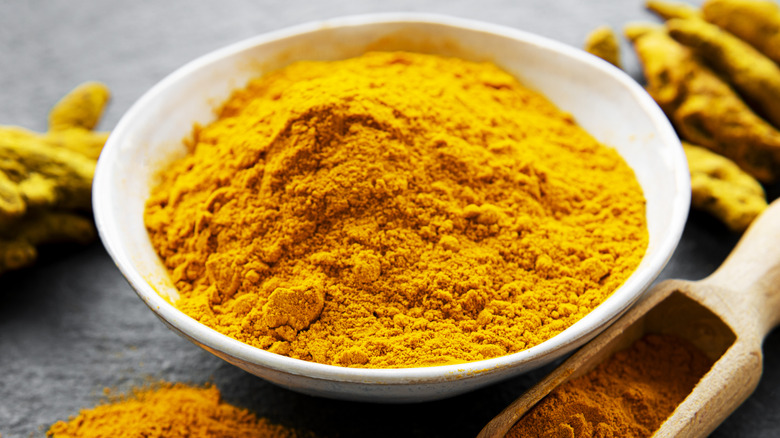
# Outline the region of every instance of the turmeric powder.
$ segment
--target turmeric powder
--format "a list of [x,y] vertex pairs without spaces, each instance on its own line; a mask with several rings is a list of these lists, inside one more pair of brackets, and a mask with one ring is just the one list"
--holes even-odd
[[180,384],[161,383],[155,386],[136,390],[128,395],[110,398],[107,402],[90,409],[85,409],[68,421],[60,421],[52,425],[46,434],[50,438],[134,438],[139,437],[192,438],[224,438],[247,437],[270,438],[294,438],[300,436],[310,436],[287,427],[271,423],[266,418],[258,418],[248,410],[239,408],[222,401],[220,392],[216,386],[197,387]]
[[190,154],[164,170],[146,205],[145,222],[151,239],[181,296],[175,305],[196,320],[245,343],[294,358],[341,366],[380,368],[444,365],[491,358],[528,349],[560,333],[605,300],[635,270],[647,246],[644,197],[633,173],[614,150],[599,143],[542,96],[525,88],[513,77],[492,64],[401,52],[373,53],[337,62],[299,62],[260,78],[232,94],[209,126],[194,128]]
[[631,347],[616,354],[585,375],[567,382],[557,388],[522,417],[507,434],[507,438],[534,437],[574,437],[578,438],[599,437],[650,437],[688,395],[700,379],[711,367],[713,362],[702,352],[686,341],[673,335],[649,334],[635,342]]

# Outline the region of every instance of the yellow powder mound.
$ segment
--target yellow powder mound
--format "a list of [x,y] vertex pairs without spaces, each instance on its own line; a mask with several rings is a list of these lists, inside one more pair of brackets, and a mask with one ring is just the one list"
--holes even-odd
[[215,123],[195,129],[191,154],[167,168],[147,204],[145,219],[152,241],[182,295],[176,306],[199,321],[244,343],[296,358],[334,365],[381,368],[442,365],[496,357],[538,345],[573,324],[609,296],[635,270],[647,246],[644,197],[633,173],[614,150],[601,145],[574,123],[572,118],[492,64],[408,53],[370,53],[358,58],[335,62],[300,62],[254,81],[225,102]]
[[302,436],[292,429],[270,423],[264,418],[258,418],[250,412],[223,402],[219,391],[215,386],[201,387],[163,383],[154,388],[138,389],[131,395],[82,411],[67,422],[61,421],[53,424],[46,435],[55,438],[127,438],[150,437],[181,438],[293,438]]

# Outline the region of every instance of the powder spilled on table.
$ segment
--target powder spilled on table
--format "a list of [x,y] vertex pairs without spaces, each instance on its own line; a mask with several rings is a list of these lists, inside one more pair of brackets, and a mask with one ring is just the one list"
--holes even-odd
[[165,169],[148,202],[144,219],[152,241],[180,294],[175,306],[202,323],[247,344],[295,358],[333,365],[376,368],[432,366],[492,358],[533,347],[568,328],[605,300],[637,267],[647,246],[644,197],[634,175],[616,151],[601,144],[546,99],[494,65],[421,54],[380,52],[336,62],[299,62],[250,82],[246,88],[235,91],[219,110],[217,121],[194,130],[190,154]]
[[220,392],[216,386],[196,387],[180,384],[162,383],[153,387],[135,390],[132,394],[120,397],[90,409],[85,409],[67,421],[60,421],[51,426],[46,435],[53,438],[125,438],[148,437],[183,438],[233,438],[237,437],[290,438],[310,436],[281,425],[273,424],[264,418],[258,418],[248,410],[239,408],[222,401]]

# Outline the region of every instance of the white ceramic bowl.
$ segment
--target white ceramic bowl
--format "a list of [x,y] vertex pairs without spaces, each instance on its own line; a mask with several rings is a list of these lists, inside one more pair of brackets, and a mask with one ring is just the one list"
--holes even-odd
[[[94,181],[94,209],[100,236],[114,261],[141,298],[167,326],[203,348],[250,373],[291,389],[315,395],[354,400],[384,402],[424,401],[456,395],[520,374],[561,357],[589,340],[630,307],[662,270],[679,241],[689,208],[690,186],[686,162],[678,139],[662,111],[633,79],[605,62],[561,43],[506,27],[449,17],[418,14],[384,14],[348,17],[307,24],[245,40],[216,51],[187,64],[154,86],[125,114],[110,137],[99,160]],[[553,338],[528,350],[494,359],[456,365],[403,369],[354,369],[320,364],[280,356],[239,342],[193,320],[159,295],[178,296],[148,238],[143,222],[143,210],[155,172],[185,150],[181,140],[190,134],[194,122],[206,123],[214,118],[213,109],[251,78],[296,60],[332,60],[356,56],[369,49],[396,49],[427,52],[495,62],[575,116],[576,120],[600,141],[616,148],[635,172],[647,199],[649,246],[640,266],[624,285],[586,317]]]

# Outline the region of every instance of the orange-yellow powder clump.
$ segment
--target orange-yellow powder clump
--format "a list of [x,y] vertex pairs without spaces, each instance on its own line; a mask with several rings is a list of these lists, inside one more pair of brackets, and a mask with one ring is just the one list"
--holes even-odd
[[182,384],[162,383],[155,387],[138,389],[131,394],[92,408],[83,410],[68,421],[60,421],[51,426],[46,435],[53,438],[123,438],[152,437],[179,438],[234,438],[239,437],[254,438],[292,438],[304,436],[293,429],[270,423],[266,418],[258,418],[251,412],[223,402],[219,391],[215,386],[195,387]]
[[147,203],[145,221],[152,241],[181,295],[175,305],[198,321],[245,343],[291,357],[333,365],[380,368],[442,365],[492,358],[532,347],[563,331],[607,298],[635,270],[647,246],[644,197],[633,173],[614,150],[600,144],[541,95],[523,87],[515,78],[492,64],[418,54],[377,52],[337,62],[298,62],[251,82],[224,102],[214,123],[195,129],[190,154],[166,169]]
[[591,438],[596,437],[650,437],[683,401],[702,377],[712,367],[712,361],[702,352],[685,340],[672,335],[658,334],[649,334],[636,341],[627,349],[617,353],[583,376],[568,381],[555,389],[520,419],[507,434],[506,438],[549,437]]

